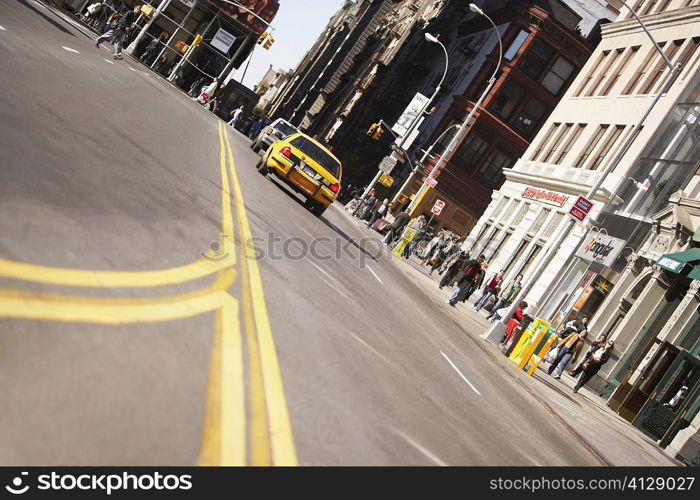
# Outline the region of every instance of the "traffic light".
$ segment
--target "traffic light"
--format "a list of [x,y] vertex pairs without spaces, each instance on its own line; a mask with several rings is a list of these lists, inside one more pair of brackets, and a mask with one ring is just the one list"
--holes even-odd
[[197,34],[194,39],[192,43],[193,46],[195,47],[199,47],[203,39],[202,35]]
[[270,49],[274,42],[274,38],[270,35],[268,35],[267,39],[264,41],[263,46],[264,49],[268,50]]
[[263,32],[259,37],[256,43],[259,45],[262,45],[268,36],[268,34],[267,32]]
[[372,124],[366,134],[374,140],[379,140],[384,132],[383,128],[382,128],[380,123],[376,123]]

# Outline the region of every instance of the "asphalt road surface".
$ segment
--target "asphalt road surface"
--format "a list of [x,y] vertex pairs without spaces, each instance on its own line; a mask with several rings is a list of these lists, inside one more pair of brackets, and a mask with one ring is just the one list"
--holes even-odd
[[333,465],[595,465],[596,457],[507,375],[386,256],[378,256],[376,241],[361,242],[362,233],[334,205],[319,220],[306,211],[297,197],[253,169],[257,159],[245,138],[135,60],[112,61],[108,47],[96,48],[93,39],[36,1],[12,0],[0,2],[0,324],[0,464],[99,465],[279,464]]

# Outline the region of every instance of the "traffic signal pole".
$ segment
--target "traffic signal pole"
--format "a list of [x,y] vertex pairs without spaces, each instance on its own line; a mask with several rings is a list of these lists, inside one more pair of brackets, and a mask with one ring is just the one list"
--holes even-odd
[[132,55],[136,48],[140,43],[155,20],[169,5],[171,2],[171,0],[163,0],[153,13],[151,17],[138,34],[132,42],[125,50],[126,54]]

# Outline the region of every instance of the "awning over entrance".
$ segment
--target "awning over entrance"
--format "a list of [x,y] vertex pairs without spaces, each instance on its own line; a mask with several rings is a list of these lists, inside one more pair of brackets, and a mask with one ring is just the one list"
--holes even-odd
[[691,272],[689,274],[689,278],[691,279],[700,281],[700,266],[695,266]]
[[689,263],[700,262],[700,248],[691,248],[684,251],[676,253],[662,255],[657,262],[657,265],[665,269],[674,273],[680,273],[688,262]]

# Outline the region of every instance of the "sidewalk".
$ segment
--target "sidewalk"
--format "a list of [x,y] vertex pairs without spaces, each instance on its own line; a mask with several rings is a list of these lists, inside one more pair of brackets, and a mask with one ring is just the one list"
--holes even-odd
[[[597,458],[601,465],[620,466],[679,466],[683,464],[668,455],[652,440],[608,408],[605,401],[585,387],[576,394],[572,391],[576,380],[565,372],[559,381],[546,373],[547,365],[540,366],[531,377],[518,369],[497,347],[479,337],[489,326],[485,312],[474,312],[472,305],[482,294],[474,293],[468,302],[452,308],[445,303],[451,293],[451,289],[438,290],[438,273],[428,276],[429,268],[421,267],[418,257],[413,257],[409,260],[393,258],[398,268],[423,291],[429,300],[434,301],[437,314],[450,314],[466,335],[499,366],[512,377],[514,382],[534,398],[582,444]],[[346,216],[353,221],[360,231],[379,240],[382,236],[344,211]]]

